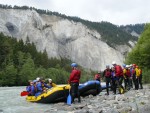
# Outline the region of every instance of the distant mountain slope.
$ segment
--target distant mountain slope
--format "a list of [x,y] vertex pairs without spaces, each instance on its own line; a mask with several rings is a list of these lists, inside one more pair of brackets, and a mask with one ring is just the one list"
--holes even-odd
[[133,36],[139,37],[142,32],[143,32],[145,24],[134,24],[136,25],[132,25],[120,26],[120,28],[128,33],[129,33]]
[[119,27],[107,22],[92,22],[75,17],[71,17],[54,12],[32,8],[25,6],[21,7],[15,6],[12,8],[11,6],[7,6],[0,5],[1,9],[0,10],[1,19],[0,17],[0,32],[2,32],[6,35],[19,39],[23,39],[23,41],[26,41],[28,36],[30,42],[32,42],[35,44],[38,51],[42,51],[46,50],[49,58],[66,58],[78,63],[82,66],[86,68],[95,70],[104,69],[106,64],[110,64],[114,60],[119,64],[123,63],[125,56],[132,48],[135,45],[137,38],[119,28]]
[[[140,25],[141,24],[133,25],[121,26],[121,27],[111,24],[112,23],[101,21],[103,22],[93,22],[86,20],[84,20],[78,17],[75,17],[67,16],[63,14],[57,13],[59,12],[53,12],[48,10],[44,10],[33,8],[35,7],[21,6],[23,7],[16,6],[12,7],[8,5],[2,5],[1,3],[0,7],[6,9],[4,8],[8,9],[12,9],[10,8],[17,9],[21,9],[25,10],[29,9],[32,10],[32,9],[37,11],[40,14],[54,15],[66,19],[76,22],[80,22],[85,25],[90,29],[96,30],[97,32],[101,34],[102,38],[102,40],[106,42],[109,45],[113,47],[115,47],[116,43],[118,45],[129,44],[127,43],[131,40],[132,41],[137,41],[137,38],[143,29],[144,24]],[[131,31],[135,31],[138,35],[132,35]],[[97,38],[96,36],[95,38]]]

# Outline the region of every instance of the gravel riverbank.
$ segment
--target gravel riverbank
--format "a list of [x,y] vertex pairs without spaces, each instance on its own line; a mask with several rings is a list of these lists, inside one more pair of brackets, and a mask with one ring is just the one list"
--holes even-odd
[[89,96],[82,98],[82,99],[81,103],[76,102],[76,103],[71,105],[71,106],[66,105],[66,103],[60,103],[52,104],[50,109],[44,112],[45,113],[150,113],[150,85],[144,85],[144,89],[142,89],[136,90],[132,89],[124,94],[119,94],[113,95],[112,91],[110,91],[110,95],[105,95],[105,90],[98,95],[96,96],[89,95]]

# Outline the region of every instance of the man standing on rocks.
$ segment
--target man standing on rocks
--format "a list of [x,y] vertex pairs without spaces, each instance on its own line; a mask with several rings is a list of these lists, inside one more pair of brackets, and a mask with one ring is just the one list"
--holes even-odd
[[[115,70],[115,75],[118,79],[117,83],[118,81],[117,85],[118,83],[119,91],[120,94],[124,92],[124,87],[122,86],[123,78],[123,71],[121,66],[116,64],[115,60],[114,62],[113,60],[112,65],[114,66]],[[123,92],[121,90],[122,88]]]
[[142,82],[142,71],[139,67],[139,72],[140,76],[139,77],[139,81],[140,89],[143,89]]
[[78,98],[78,102],[81,102],[79,91],[78,89],[80,77],[81,75],[81,71],[76,67],[78,67],[76,63],[72,63],[71,65],[72,69],[72,72],[71,72],[69,80],[69,84],[71,85],[71,89],[72,103],[73,103],[75,98],[77,97]]
[[139,88],[139,77],[140,75],[139,68],[140,67],[136,66],[135,71],[135,90],[138,90]]
[[109,95],[109,85],[111,82],[111,70],[109,66],[110,65],[106,65],[106,68],[103,73],[103,78],[105,76],[106,83],[106,87],[107,95]]

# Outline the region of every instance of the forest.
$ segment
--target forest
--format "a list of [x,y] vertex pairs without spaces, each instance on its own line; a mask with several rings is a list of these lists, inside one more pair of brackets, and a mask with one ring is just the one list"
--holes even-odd
[[[36,46],[32,43],[30,43],[28,36],[26,42],[22,42],[24,41],[22,40],[17,41],[16,39],[12,37],[4,36],[3,33],[0,33],[0,80],[0,86],[21,86],[26,85],[28,84],[28,80],[33,80],[37,77],[42,77],[46,79],[51,78],[55,83],[60,84],[66,84],[68,83],[68,79],[71,71],[71,65],[70,67],[71,62],[70,60],[62,58],[61,59],[51,58],[50,59],[48,58],[46,50],[42,52],[38,52],[36,49]],[[82,72],[81,82],[84,82],[90,79],[93,79],[94,73],[87,71],[81,67],[80,68]]]

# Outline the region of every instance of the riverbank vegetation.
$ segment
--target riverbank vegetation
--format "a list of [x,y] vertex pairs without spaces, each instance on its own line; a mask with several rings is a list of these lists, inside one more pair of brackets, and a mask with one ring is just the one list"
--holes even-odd
[[[67,84],[68,79],[71,71],[71,66],[70,68],[71,61],[67,59],[62,58],[58,59],[54,58],[48,58],[46,50],[42,52],[38,52],[36,49],[35,45],[29,41],[29,39],[27,36],[27,41],[25,42],[22,40],[17,41],[15,38],[11,37],[5,36],[1,33],[0,34],[0,86],[18,86],[27,85],[28,81],[29,80],[33,80],[37,77],[52,78],[55,83],[60,84]],[[80,67],[82,72],[81,82],[84,82],[88,80],[88,79],[92,79],[92,76],[89,75],[93,75],[91,71],[84,71],[86,70]]]
[[150,73],[150,24],[146,24],[145,27],[144,31],[141,35],[141,36],[138,41],[136,45],[133,49],[128,55],[126,59],[126,62],[129,64],[133,63],[133,62],[140,66],[141,69],[142,67],[143,71],[143,79],[144,83],[150,83],[150,75],[149,77]]

